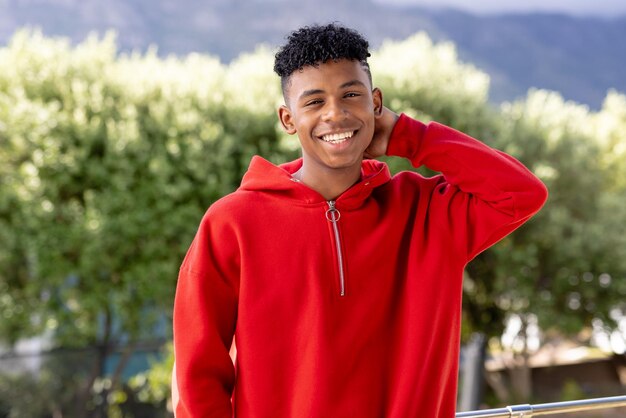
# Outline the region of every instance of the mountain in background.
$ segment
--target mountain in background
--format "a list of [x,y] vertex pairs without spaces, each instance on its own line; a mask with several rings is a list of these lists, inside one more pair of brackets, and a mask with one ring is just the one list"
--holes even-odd
[[39,27],[48,36],[68,36],[75,42],[81,41],[91,32],[103,33],[110,29],[116,29],[121,50],[145,50],[151,45],[157,45],[160,55],[200,52],[217,55],[224,61],[230,61],[242,52],[252,51],[259,42],[274,46],[281,44],[289,31],[306,24],[336,21],[355,28],[365,34],[375,50],[385,39],[401,40],[419,31],[426,31],[434,41],[449,40],[455,42],[461,60],[473,63],[491,76],[491,101],[498,102],[523,96],[530,86],[560,91],[565,98],[599,108],[608,89],[613,88],[626,93],[626,41],[626,16],[610,18],[592,17],[578,17],[556,14],[513,14],[490,16],[480,16],[454,10],[382,5],[368,0],[210,0],[201,2],[188,0],[111,0],[104,2],[97,0],[0,0],[0,43],[6,44],[16,29],[26,26]]

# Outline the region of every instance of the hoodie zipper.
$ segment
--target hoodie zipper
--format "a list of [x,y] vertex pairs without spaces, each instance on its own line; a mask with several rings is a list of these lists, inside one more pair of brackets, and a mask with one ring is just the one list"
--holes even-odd
[[340,296],[345,296],[345,286],[344,265],[343,256],[341,248],[341,243],[338,226],[338,222],[341,215],[338,209],[336,208],[334,199],[330,201],[326,201],[329,207],[325,213],[327,220],[332,223],[333,230],[334,234],[337,257],[338,262],[338,266],[340,285]]

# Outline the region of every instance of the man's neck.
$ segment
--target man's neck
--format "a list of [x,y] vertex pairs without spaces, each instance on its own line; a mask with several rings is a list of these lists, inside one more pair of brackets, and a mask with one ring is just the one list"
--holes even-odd
[[344,192],[360,180],[361,174],[361,167],[359,166],[342,169],[321,169],[316,167],[312,167],[304,162],[302,166],[297,172],[293,174],[293,177],[312,189],[321,194],[327,201],[334,200]]

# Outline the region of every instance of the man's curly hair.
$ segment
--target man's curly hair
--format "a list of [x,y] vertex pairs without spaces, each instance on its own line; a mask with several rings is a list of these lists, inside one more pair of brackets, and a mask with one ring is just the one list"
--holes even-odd
[[355,30],[332,23],[325,25],[306,26],[295,31],[288,36],[286,44],[276,53],[274,70],[281,78],[281,83],[284,95],[288,85],[289,77],[295,72],[306,66],[315,66],[330,60],[336,61],[341,59],[356,60],[362,64],[367,73],[371,83],[371,75],[367,59],[370,55],[368,49],[369,43],[362,35]]

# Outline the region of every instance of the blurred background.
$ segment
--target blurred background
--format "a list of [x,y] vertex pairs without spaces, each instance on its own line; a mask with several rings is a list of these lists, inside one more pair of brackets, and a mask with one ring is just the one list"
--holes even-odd
[[[617,0],[575,1],[475,2],[419,0],[213,0],[202,2],[183,0],[0,0],[0,418],[171,417],[170,393],[172,304],[179,265],[207,206],[237,187],[252,155],[260,154],[278,164],[298,156],[297,139],[281,134],[274,109],[282,103],[279,80],[273,73],[273,53],[288,32],[306,24],[336,21],[358,29],[371,41],[373,82],[382,89],[388,106],[426,121],[435,120],[452,126],[517,157],[536,173],[550,188],[550,198],[543,211],[512,235],[475,259],[466,269],[459,410],[625,394],[626,385],[626,49],[626,3]],[[392,170],[411,169],[405,161],[388,158]],[[577,417],[624,416],[621,412],[571,415]]]

